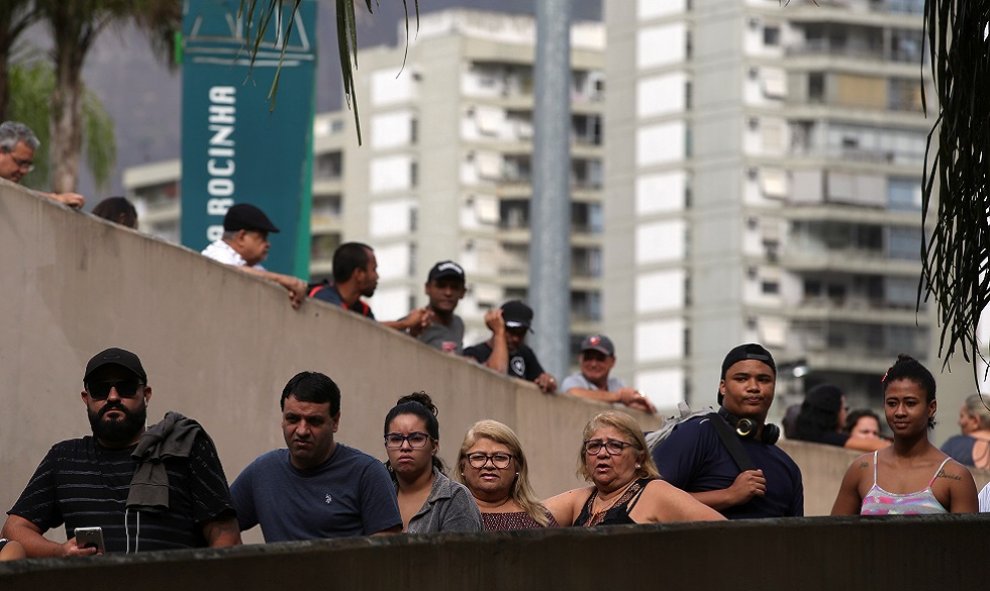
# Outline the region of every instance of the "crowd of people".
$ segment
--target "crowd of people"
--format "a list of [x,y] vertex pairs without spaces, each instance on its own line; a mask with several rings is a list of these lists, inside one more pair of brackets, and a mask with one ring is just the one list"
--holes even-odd
[[[590,335],[580,344],[579,371],[558,383],[526,344],[534,313],[523,301],[511,300],[484,315],[490,338],[465,348],[464,323],[455,310],[466,292],[466,273],[458,263],[445,259],[430,268],[424,288],[429,304],[385,324],[446,353],[465,356],[490,369],[534,383],[545,394],[558,392],[624,407],[601,412],[586,424],[576,448],[578,473],[589,485],[540,500],[528,480],[532,467],[512,427],[482,416],[464,435],[455,466],[448,468],[439,457],[440,412],[427,392],[405,394],[383,416],[383,461],[334,439],[341,420],[341,390],[329,375],[303,371],[287,381],[279,400],[285,448],[268,451],[249,464],[229,486],[217,451],[207,432],[193,419],[169,411],[161,422],[146,426],[152,388],[140,358],[132,352],[112,347],[93,356],[84,369],[82,396],[93,435],[54,444],[11,509],[0,533],[0,560],[240,545],[242,532],[259,525],[266,542],[411,533],[464,532],[803,516],[804,490],[800,467],[776,444],[781,430],[766,421],[774,399],[777,367],[770,352],[757,343],[741,344],[725,354],[718,380],[717,411],[685,419],[652,445],[626,409],[656,413],[648,398],[610,374],[616,360],[615,346],[606,335]],[[990,411],[980,396],[967,400],[958,417],[962,434],[940,450],[927,439],[937,408],[935,378],[919,361],[901,355],[882,379],[884,418],[893,436],[880,438],[880,417],[868,411],[849,413],[842,389],[827,384],[813,388],[787,423],[795,438],[868,452],[851,463],[832,508],[832,515],[902,515],[990,511],[990,485],[979,496],[968,466],[990,466]],[[315,284],[264,269],[269,234],[280,231],[262,210],[250,204],[235,204],[225,214],[223,236],[205,248],[203,255],[282,286],[295,309],[311,297],[375,320],[370,305],[361,298],[373,296],[379,277],[373,248],[351,241],[334,251],[332,278]],[[37,141],[26,127],[9,122],[0,125],[0,177],[17,182],[30,170]],[[126,200],[113,198],[97,205],[100,215],[125,226],[136,226],[136,211]],[[83,205],[81,196],[44,195],[74,208]],[[64,524],[67,541],[61,544],[46,537],[47,532]],[[79,536],[80,528],[99,528],[99,541]]]
[[[241,544],[241,532],[259,525],[266,542],[409,533],[465,532],[803,516],[804,494],[801,470],[776,444],[781,431],[767,421],[777,379],[774,357],[759,344],[749,343],[732,348],[723,360],[717,393],[718,411],[685,419],[652,449],[634,417],[621,410],[602,411],[586,424],[576,449],[578,472],[589,485],[540,500],[528,480],[532,469],[519,439],[508,424],[481,418],[465,434],[454,466],[448,469],[439,457],[440,412],[426,391],[403,396],[383,415],[383,461],[334,439],[341,420],[341,390],[327,374],[302,371],[287,382],[279,400],[285,447],[266,452],[247,466],[229,486],[213,441],[196,421],[171,411],[157,424],[146,426],[152,388],[141,360],[132,352],[113,347],[97,354],[85,365],[82,395],[93,435],[54,444],[7,515],[0,543],[0,559],[83,556],[195,547],[222,547]],[[901,355],[882,381],[885,419],[893,434],[891,444],[856,458],[843,478],[832,515],[900,515],[975,512],[990,509],[990,485],[978,496],[971,472],[927,441],[937,408],[935,379],[919,361]],[[101,540],[78,542],[79,528],[99,528]],[[64,524],[67,541],[61,544],[46,537],[45,533]]]

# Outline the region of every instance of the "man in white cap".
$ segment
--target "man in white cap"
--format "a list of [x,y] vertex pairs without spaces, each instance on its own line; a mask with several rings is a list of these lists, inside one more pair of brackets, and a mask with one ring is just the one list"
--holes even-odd
[[567,394],[593,400],[625,405],[653,415],[657,411],[649,400],[634,388],[626,387],[622,380],[609,375],[616,361],[613,342],[606,335],[591,335],[582,340],[579,361],[580,371],[565,378],[560,388]]

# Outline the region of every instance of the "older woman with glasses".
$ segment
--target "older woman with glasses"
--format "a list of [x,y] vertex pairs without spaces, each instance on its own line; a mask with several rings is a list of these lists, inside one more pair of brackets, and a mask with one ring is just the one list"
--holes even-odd
[[399,398],[397,405],[390,410],[385,419],[384,438],[388,459],[386,465],[394,481],[404,531],[408,533],[427,533],[461,531],[481,531],[481,515],[468,489],[446,477],[442,461],[437,456],[439,445],[439,427],[436,408],[425,391]]
[[507,425],[493,420],[483,420],[474,424],[466,434],[460,450],[458,461],[458,479],[466,485],[481,511],[482,523],[486,531],[501,531],[550,527],[558,527],[557,523],[533,492],[528,480],[528,465],[517,436]]
[[638,424],[627,414],[616,411],[606,411],[593,418],[585,427],[579,455],[578,472],[593,485],[569,491],[546,500],[545,504],[559,523],[585,527],[603,525],[725,520],[723,516],[686,493],[661,480]]

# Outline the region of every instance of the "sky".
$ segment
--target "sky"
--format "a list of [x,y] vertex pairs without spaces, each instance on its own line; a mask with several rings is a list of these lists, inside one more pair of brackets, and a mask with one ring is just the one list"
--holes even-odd
[[[112,186],[105,190],[97,191],[90,176],[84,171],[78,191],[87,196],[90,207],[106,196],[124,194],[121,179],[125,167],[179,157],[181,109],[181,69],[171,70],[153,55],[143,37],[132,28],[108,30],[100,37],[87,57],[83,75],[85,84],[99,96],[115,123],[118,148],[117,170],[112,176]],[[334,0],[318,0],[318,17],[317,112],[340,109],[341,90],[336,41]],[[358,40],[359,48],[396,43],[398,24],[403,17],[403,0],[380,0],[374,14],[369,14],[361,1],[356,8],[359,25]],[[419,0],[421,14],[453,7],[464,7],[510,13],[533,14],[534,0]],[[601,0],[573,0],[573,20],[601,20]],[[43,47],[50,43],[42,37],[48,33],[36,26],[34,43]],[[409,8],[413,11],[413,1],[409,0]]]

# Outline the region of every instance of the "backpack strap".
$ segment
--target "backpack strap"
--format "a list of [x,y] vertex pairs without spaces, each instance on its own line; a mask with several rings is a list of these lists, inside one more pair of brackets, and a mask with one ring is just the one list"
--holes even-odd
[[724,446],[741,472],[756,469],[749,455],[744,448],[738,436],[734,433],[729,425],[721,416],[716,413],[710,413],[708,416]]

